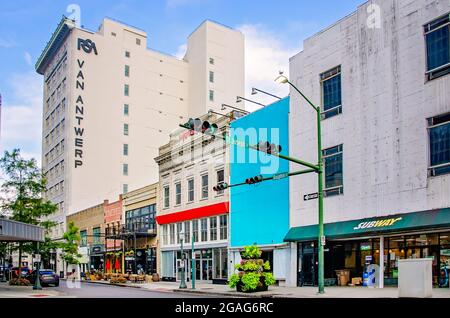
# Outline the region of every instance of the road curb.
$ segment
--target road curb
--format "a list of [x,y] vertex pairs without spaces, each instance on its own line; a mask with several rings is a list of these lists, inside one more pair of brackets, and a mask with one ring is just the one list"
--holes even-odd
[[[105,282],[92,281],[88,281],[82,280],[81,283],[86,283],[91,284],[104,285],[111,286],[124,287],[140,289],[146,289],[140,286],[129,285],[123,284],[113,284]],[[61,280],[66,280],[67,282],[67,279],[63,279]]]
[[220,296],[224,296],[238,298],[275,298],[275,295],[270,294],[266,295],[256,294],[238,293],[238,292],[233,293],[223,292],[215,292],[198,290],[180,289],[174,289],[171,291],[181,293],[187,293],[205,295]]

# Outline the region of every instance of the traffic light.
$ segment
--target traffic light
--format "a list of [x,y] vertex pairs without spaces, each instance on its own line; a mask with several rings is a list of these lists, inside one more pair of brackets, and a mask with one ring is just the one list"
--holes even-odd
[[203,133],[210,135],[214,135],[218,129],[218,125],[214,123],[210,124],[208,121],[204,121],[202,124],[202,130],[201,128],[202,133]]
[[213,187],[213,190],[217,192],[220,191],[222,191],[228,188],[228,184],[226,183],[220,183],[222,184],[218,184],[218,185]]
[[264,152],[268,154],[278,154],[282,151],[282,147],[273,143],[271,143],[267,141],[260,141],[256,146],[257,150]]
[[217,131],[218,129],[218,125],[214,123],[210,124],[207,120],[202,122],[202,120],[198,118],[192,119],[194,118],[190,118],[186,124],[185,123],[184,127],[190,130],[192,135],[195,130],[195,132],[199,132],[210,135],[214,135]]
[[252,177],[245,180],[245,183],[249,185],[259,183],[263,181],[263,176],[261,175],[253,177]]

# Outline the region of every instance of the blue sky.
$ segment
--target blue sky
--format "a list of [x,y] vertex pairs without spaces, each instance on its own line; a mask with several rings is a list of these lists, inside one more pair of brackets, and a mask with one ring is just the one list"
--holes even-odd
[[303,40],[354,11],[365,0],[155,0],[97,0],[93,1],[27,0],[2,1],[0,12],[0,92],[3,98],[0,151],[17,147],[28,157],[36,157],[40,162],[41,144],[41,128],[42,78],[34,72],[34,64],[51,35],[63,14],[70,15],[66,10],[69,4],[78,4],[81,9],[81,23],[86,29],[96,30],[106,15],[147,31],[149,48],[170,54],[182,56],[183,49],[187,36],[205,19],[213,20],[242,31],[246,37],[246,78],[247,92],[253,86],[283,95],[288,92],[272,84],[274,75],[277,70],[287,70],[289,57],[301,50]]

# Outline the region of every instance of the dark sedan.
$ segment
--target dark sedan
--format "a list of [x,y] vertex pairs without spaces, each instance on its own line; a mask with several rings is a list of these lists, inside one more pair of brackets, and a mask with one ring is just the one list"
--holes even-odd
[[[42,286],[46,286],[50,285],[59,286],[59,277],[53,270],[43,269],[39,270],[39,274],[40,280]],[[35,283],[36,275],[36,270],[35,270],[30,274],[28,275],[27,279],[33,284]]]

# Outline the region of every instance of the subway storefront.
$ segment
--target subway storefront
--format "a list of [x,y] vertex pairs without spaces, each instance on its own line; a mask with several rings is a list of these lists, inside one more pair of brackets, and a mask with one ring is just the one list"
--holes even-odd
[[[343,270],[350,270],[350,282],[353,282],[351,278],[362,279],[366,267],[371,264],[377,264],[384,277],[382,285],[396,285],[398,280],[398,263],[399,259],[424,258],[431,258],[433,266],[433,282],[435,286],[448,287],[448,274],[450,270],[450,208],[402,214],[325,224],[324,229],[326,239],[325,252],[325,283],[330,286],[337,283],[336,271]],[[297,269],[297,286],[312,286],[317,285],[318,277],[318,248],[317,241],[318,225],[291,228],[285,238],[285,242],[297,242],[298,246]]]

